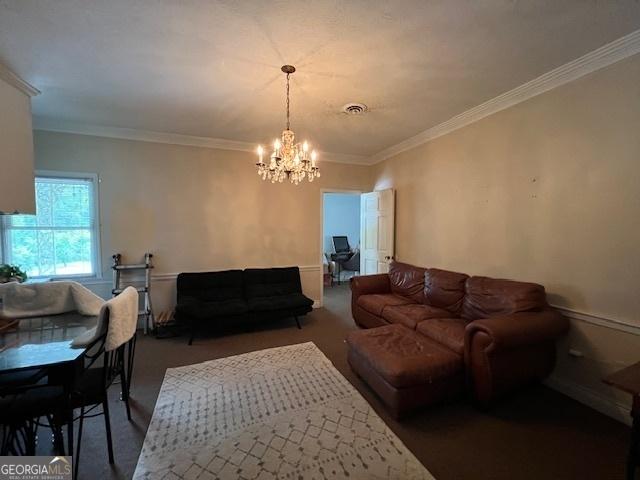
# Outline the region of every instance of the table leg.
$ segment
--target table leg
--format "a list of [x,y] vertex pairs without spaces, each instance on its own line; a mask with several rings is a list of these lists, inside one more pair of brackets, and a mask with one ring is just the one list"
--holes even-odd
[[636,470],[639,464],[639,458],[640,454],[639,450],[640,444],[640,397],[634,395],[631,415],[633,419],[630,444],[627,460],[626,475],[626,480],[634,480],[636,477]]
[[[67,450],[65,453],[69,456],[74,456],[74,424],[73,419],[74,412],[71,400],[76,381],[76,374],[82,367],[81,359],[73,362],[69,362],[64,364],[55,366],[50,373],[50,380],[57,380],[58,384],[62,385],[66,401],[66,405],[64,413],[64,418],[67,422]],[[64,430],[63,423],[60,427],[60,434]]]

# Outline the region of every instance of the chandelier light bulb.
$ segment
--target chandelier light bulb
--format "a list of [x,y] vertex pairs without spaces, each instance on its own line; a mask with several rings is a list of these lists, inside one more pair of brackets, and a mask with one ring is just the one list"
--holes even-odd
[[308,151],[308,145],[307,141],[304,141],[303,146],[303,151],[306,152]]

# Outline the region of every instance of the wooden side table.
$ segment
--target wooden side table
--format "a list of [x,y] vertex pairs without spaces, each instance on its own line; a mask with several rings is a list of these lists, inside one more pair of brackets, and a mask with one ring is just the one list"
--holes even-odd
[[603,379],[604,383],[632,395],[632,405],[631,414],[633,421],[629,450],[627,459],[626,476],[626,480],[634,480],[636,477],[636,471],[640,465],[640,361],[615,373]]

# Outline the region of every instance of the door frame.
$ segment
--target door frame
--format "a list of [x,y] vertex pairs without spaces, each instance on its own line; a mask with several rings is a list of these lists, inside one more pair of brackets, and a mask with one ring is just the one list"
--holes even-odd
[[362,195],[364,193],[362,190],[350,189],[326,188],[320,188],[320,210],[319,221],[320,225],[319,250],[320,270],[319,280],[320,282],[320,303],[319,307],[323,307],[324,297],[324,271],[323,273],[324,255],[323,249],[324,241],[324,194],[329,193],[337,193],[357,195]]

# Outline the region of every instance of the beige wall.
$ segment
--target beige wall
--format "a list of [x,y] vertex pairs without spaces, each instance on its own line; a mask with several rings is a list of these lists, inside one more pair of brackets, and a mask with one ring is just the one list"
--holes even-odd
[[423,265],[441,266],[470,273],[503,276],[539,282],[547,287],[553,303],[591,313],[640,324],[640,295],[638,291],[640,266],[640,55],[513,107],[384,162],[376,167],[375,182],[377,189],[393,186],[397,191],[396,240],[398,258]]
[[[462,271],[471,274],[496,276],[539,282],[547,287],[551,303],[601,317],[640,325],[640,112],[640,55],[630,58],[403,153],[376,166],[374,175],[375,189],[396,188],[396,255],[401,261]],[[639,336],[618,333],[603,335],[600,328],[582,325],[575,327],[560,359],[560,372],[601,392],[600,375],[640,359]],[[570,345],[582,350],[586,358],[572,359],[565,354]],[[623,335],[616,349],[610,338]]]
[[[296,265],[315,267],[304,269],[303,280],[305,291],[314,299],[319,299],[320,269],[320,188],[366,189],[370,187],[369,168],[326,162],[321,163],[321,179],[299,186],[263,182],[256,173],[255,156],[250,153],[38,131],[35,135],[36,169],[98,173],[100,180],[100,196],[102,259],[106,279],[110,280],[110,255],[118,251],[131,260],[138,260],[145,251],[154,252],[155,275],[193,271],[248,267]],[[168,307],[166,299],[159,296],[157,303]],[[160,293],[168,285],[159,285],[156,290]]]

